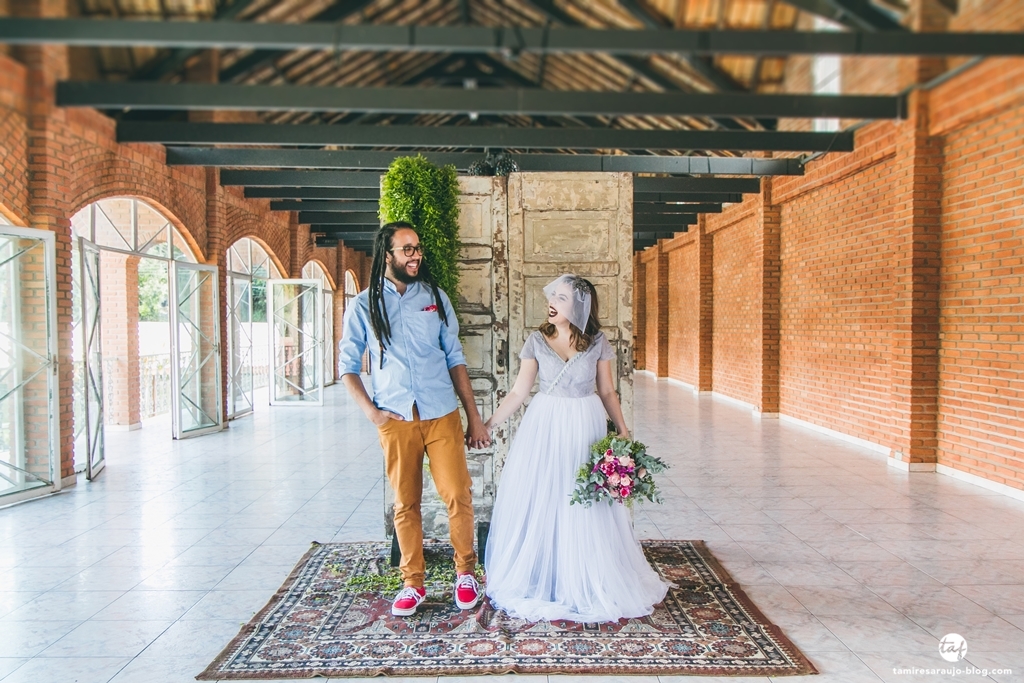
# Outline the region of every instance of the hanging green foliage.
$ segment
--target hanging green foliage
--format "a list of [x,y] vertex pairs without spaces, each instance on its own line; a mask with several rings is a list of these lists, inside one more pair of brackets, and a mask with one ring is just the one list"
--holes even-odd
[[459,215],[459,190],[456,169],[451,165],[437,167],[421,155],[413,157],[398,157],[391,164],[382,182],[379,214],[382,224],[404,220],[416,227],[431,272],[439,287],[446,292],[458,313],[459,258],[460,248],[458,221]]

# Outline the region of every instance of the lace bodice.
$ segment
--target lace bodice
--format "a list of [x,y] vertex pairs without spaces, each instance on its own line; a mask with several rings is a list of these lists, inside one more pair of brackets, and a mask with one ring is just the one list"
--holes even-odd
[[[539,331],[535,331],[527,338],[519,357],[523,359],[536,359],[539,367],[538,374],[541,392],[554,396],[579,398],[595,394],[597,365],[599,360],[615,360],[616,354],[604,334],[599,332],[588,349],[565,361],[550,347],[544,337]],[[572,363],[553,388],[552,384],[567,363]]]

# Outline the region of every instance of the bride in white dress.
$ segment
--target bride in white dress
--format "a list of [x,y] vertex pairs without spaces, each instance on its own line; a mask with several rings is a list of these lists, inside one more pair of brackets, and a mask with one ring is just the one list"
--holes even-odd
[[620,436],[629,437],[613,382],[611,364],[616,354],[600,329],[596,293],[590,281],[565,274],[543,288],[549,304],[549,321],[527,339],[521,352],[521,369],[512,390],[486,424],[490,428],[508,419],[528,397],[538,376],[541,391],[532,399],[516,433],[502,473],[492,517],[485,558],[486,592],[493,606],[515,617],[534,621],[570,620],[580,622],[602,622],[648,615],[665,596],[668,587],[648,564],[633,530],[629,510],[620,504],[596,503],[588,508],[569,504],[578,470],[590,457],[590,446],[607,434],[606,413],[613,421]]

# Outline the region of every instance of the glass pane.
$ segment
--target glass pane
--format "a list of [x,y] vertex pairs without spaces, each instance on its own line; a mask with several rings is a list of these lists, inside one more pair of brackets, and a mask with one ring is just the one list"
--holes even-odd
[[93,219],[94,243],[116,249],[132,251],[134,247],[132,231],[132,208],[133,200],[126,198],[113,198],[99,201],[92,206]]
[[85,450],[82,454],[86,461],[87,478],[93,479],[103,467],[105,458],[104,447],[103,381],[102,376],[103,359],[100,332],[100,301],[99,297],[100,251],[92,244],[82,244],[79,250],[81,261],[81,285],[80,302],[82,309],[79,329],[82,354],[82,383],[85,425],[84,442]]
[[322,353],[321,342],[322,315],[319,310],[321,303],[319,286],[317,282],[272,281],[267,284],[271,289],[274,367],[271,402],[317,402],[321,400]]
[[253,409],[253,400],[252,355],[253,348],[251,306],[252,290],[250,281],[243,277],[229,277],[230,294],[229,325],[228,413],[230,417],[247,413]]
[[335,379],[334,366],[334,359],[335,355],[334,346],[334,296],[332,290],[328,289],[323,293],[323,305],[324,319],[322,336],[324,340],[323,347],[323,354],[324,366],[323,373],[325,385],[333,384]]
[[173,227],[170,231],[173,240],[172,249],[172,257],[174,260],[195,263],[196,260],[189,245]]
[[[93,241],[91,222],[91,215],[92,211],[91,207],[86,207],[75,213],[71,220],[72,234],[76,237],[84,237],[89,240]],[[77,248],[75,244],[72,248]]]
[[169,221],[160,213],[144,202],[135,200],[136,214],[136,228],[137,250],[141,252],[148,252],[152,246],[158,243],[167,243],[167,234],[170,228]]
[[46,244],[44,240],[0,233],[0,495],[49,484],[52,478],[54,452],[52,436],[53,390],[49,358],[50,283],[46,255]]
[[230,272],[242,274],[251,274],[252,270],[251,265],[250,249],[249,248],[250,240],[244,238],[234,244],[228,251],[228,267]]
[[219,399],[219,374],[216,315],[216,269],[177,264],[175,268],[176,319],[177,389],[176,434],[180,436],[217,426],[221,423]]

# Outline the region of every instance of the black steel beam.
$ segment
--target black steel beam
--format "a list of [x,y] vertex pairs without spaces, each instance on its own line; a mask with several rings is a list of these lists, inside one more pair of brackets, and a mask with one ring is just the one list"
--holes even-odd
[[[650,64],[646,56],[634,55],[617,55],[617,59],[638,75],[649,80],[667,91],[680,91],[685,90],[675,81]],[[692,53],[682,53],[682,58],[688,62],[692,68],[709,82],[714,89],[727,92],[744,90],[731,76],[710,65],[699,56]],[[585,28],[570,14],[550,0],[527,0],[528,4],[543,13],[549,21],[553,20],[570,27]],[[736,120],[728,118],[711,117],[712,121],[723,128],[733,130],[746,128],[743,124]]]
[[64,82],[57,83],[57,105],[65,107],[93,107],[101,109],[172,110],[321,111],[349,111],[407,113],[459,113],[541,115],[572,115],[765,116],[808,118],[892,119],[901,117],[905,109],[903,96],[716,93],[712,94],[579,91],[555,91],[531,89],[477,89],[394,87],[368,88],[180,83]]
[[646,214],[634,215],[633,220],[634,226],[651,226],[674,225],[689,225],[697,222],[697,213],[691,213],[689,214]]
[[318,223],[310,224],[310,232],[328,233],[348,236],[355,235],[370,234],[372,240],[372,235],[380,226],[376,223],[357,225],[342,225],[331,223]]
[[347,233],[318,229],[323,226],[311,227],[310,233],[317,233],[346,240],[347,243],[350,240],[354,242],[365,243],[372,243],[376,232],[371,231],[353,232]]
[[[220,72],[218,79],[222,82],[228,81],[262,67],[281,55],[281,51],[274,49],[256,49],[251,53],[241,58]],[[373,0],[336,0],[333,4],[311,18],[309,22],[339,22],[349,16],[364,9]]]
[[659,214],[659,215],[670,214],[707,213],[720,213],[722,210],[722,203],[667,204],[667,203],[656,204],[652,203],[634,203],[634,216],[640,215]]
[[686,232],[685,228],[684,230],[675,231],[671,232],[667,231],[659,231],[655,232],[647,231],[634,231],[633,236],[634,242],[639,241],[645,241],[663,239],[671,239],[675,237],[678,232]]
[[325,201],[307,200],[303,201],[289,200],[271,201],[270,209],[276,211],[314,211],[344,213],[365,212],[377,212],[379,206],[378,202],[342,201]]
[[379,224],[378,212],[341,213],[318,211],[300,211],[298,215],[299,223],[314,224],[312,223],[325,224],[363,225],[370,224]]
[[[198,49],[177,48],[161,58],[152,60],[132,74],[130,80],[159,80],[167,75],[178,71],[183,68],[188,60],[202,51]],[[218,8],[215,14],[214,21],[233,20],[251,6],[257,0],[236,0],[229,3],[218,3]]]
[[739,203],[743,201],[742,193],[730,192],[650,192],[638,191],[634,182],[634,209],[639,206],[651,203],[661,204],[666,203],[672,204],[689,203]]
[[[221,185],[240,185],[250,187],[313,188],[379,188],[381,174],[377,172],[337,171],[316,171],[302,170],[298,171],[238,170],[225,170],[220,173]],[[292,193],[280,196],[291,197]]]
[[905,28],[891,17],[876,7],[868,0],[784,0],[786,3],[815,15],[823,17],[854,30],[863,31],[877,31],[906,32]]
[[723,193],[760,193],[760,179],[754,178],[714,178],[692,177],[635,177],[634,182],[634,192],[681,193],[685,192],[702,193],[714,192]]
[[116,46],[298,50],[351,50],[389,52],[534,53],[601,53],[621,55],[646,55],[660,53],[767,55],[820,54],[894,56],[1021,56],[1024,52],[1019,32],[923,33],[900,31],[863,32],[595,29],[571,27],[527,27],[348,25],[327,22],[287,23],[220,21],[149,21],[106,19],[46,19],[3,17],[0,21],[0,42],[18,45],[55,44],[110,47]]
[[[744,175],[802,175],[804,170],[800,160],[793,158],[760,159],[741,157],[719,157],[630,155],[545,154],[517,154],[513,157],[521,171],[556,171]],[[366,170],[385,171],[402,152],[365,150],[344,151],[295,149],[168,147],[165,161],[169,165],[191,165],[225,167]],[[436,165],[452,165],[461,170],[482,159],[482,154],[461,152],[424,152],[423,156]]]
[[253,198],[317,200],[336,200],[340,201],[359,200],[378,200],[380,195],[379,186],[371,189],[355,188],[322,188],[264,186],[266,187],[247,187],[244,191],[245,198]]
[[653,130],[562,128],[508,128],[473,126],[430,127],[426,126],[312,125],[242,124],[122,121],[117,126],[118,141],[125,143],[157,143],[169,145],[257,145],[377,147],[544,149],[699,150],[746,151],[823,151],[848,152],[854,149],[854,132],[743,131]]

